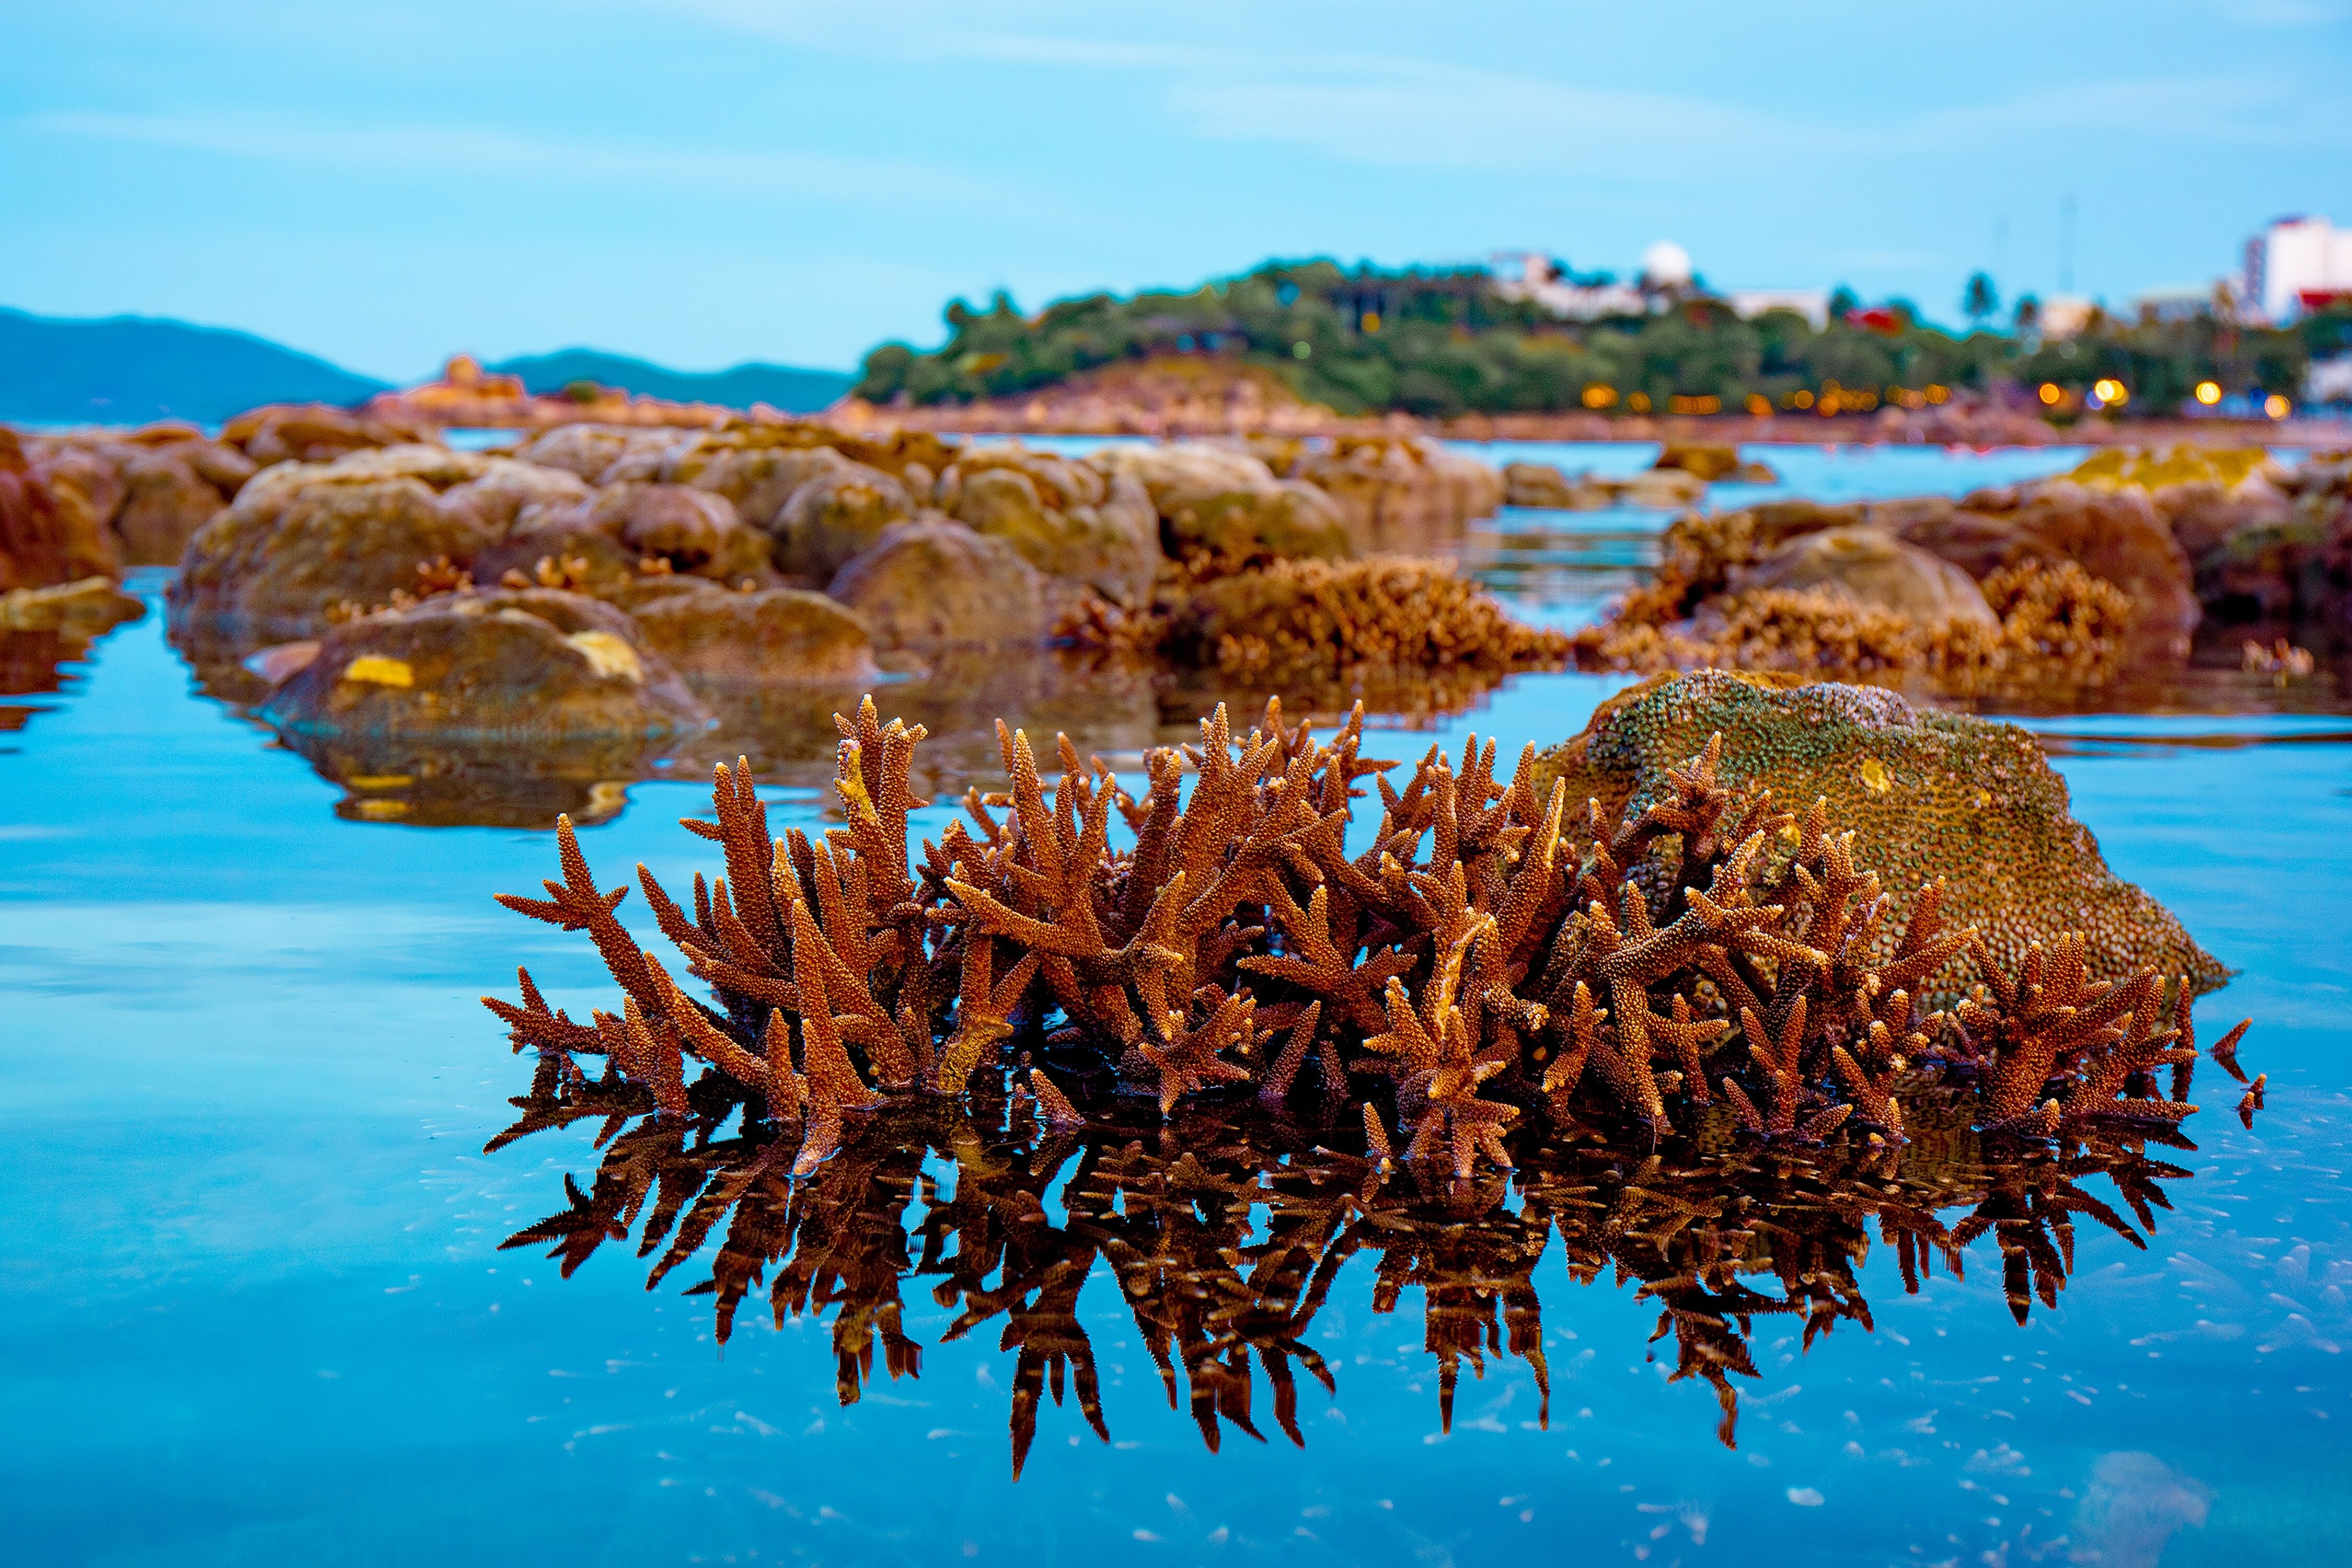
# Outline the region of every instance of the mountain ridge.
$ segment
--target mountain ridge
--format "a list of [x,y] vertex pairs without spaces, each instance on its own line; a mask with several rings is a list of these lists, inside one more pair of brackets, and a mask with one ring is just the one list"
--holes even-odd
[[[302,401],[350,405],[393,388],[391,384],[247,331],[128,313],[102,318],[56,318],[0,305],[0,421],[37,424],[138,425],[173,417],[214,426],[252,406]],[[713,373],[679,372],[608,351],[572,348],[543,354],[513,356],[485,368],[520,376],[530,392],[558,394],[573,382],[592,380],[641,395],[740,407],[761,401],[793,413],[814,412],[836,401],[856,379],[848,373],[750,362]]]

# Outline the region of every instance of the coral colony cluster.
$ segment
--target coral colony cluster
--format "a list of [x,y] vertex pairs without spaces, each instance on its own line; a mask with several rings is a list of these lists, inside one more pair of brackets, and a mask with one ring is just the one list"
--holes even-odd
[[[965,797],[966,821],[908,854],[909,768],[923,729],[879,721],[870,699],[841,730],[835,784],[846,826],[773,839],[747,768],[717,768],[714,820],[684,824],[724,851],[725,875],[694,882],[689,910],[640,866],[642,891],[677,960],[639,949],[563,823],[561,879],[509,908],[592,938],[624,994],[581,1024],[550,1007],[525,971],[520,1003],[484,1000],[542,1063],[520,1132],[586,1116],[650,1119],[613,1146],[594,1194],[516,1240],[553,1239],[574,1263],[605,1234],[625,1236],[658,1181],[646,1250],[686,1212],[662,1271],[695,1251],[731,1206],[737,1217],[719,1268],[722,1317],[772,1260],[779,1314],[810,1298],[843,1302],[844,1395],[855,1394],[851,1342],[878,1328],[895,1373],[916,1360],[896,1328],[900,1244],[861,1228],[905,1207],[926,1145],[951,1152],[966,1174],[923,1231],[924,1262],[969,1299],[957,1331],[1003,1310],[1024,1352],[1016,1447],[1045,1367],[1075,1358],[1088,1408],[1092,1373],[1069,1312],[1093,1252],[1108,1255],[1160,1354],[1181,1342],[1207,1436],[1218,1413],[1248,1427],[1246,1349],[1259,1349],[1289,1428],[1288,1354],[1328,1379],[1296,1334],[1347,1252],[1384,1248],[1383,1289],[1531,1268],[1546,1220],[1490,1212],[1505,1172],[1587,1229],[1585,1276],[1641,1241],[1615,1205],[1706,1221],[1672,1233],[1675,1267],[1640,1269],[1680,1336],[1684,1371],[1716,1383],[1748,1366],[1726,1315],[1801,1310],[1812,1327],[1865,1312],[1848,1288],[1869,1212],[1911,1267],[1991,1228],[2008,1258],[2013,1303],[2055,1300],[2076,1212],[2134,1233],[2074,1184],[2107,1168],[2147,1223],[2147,1142],[2179,1145],[2197,1052],[2188,978],[2092,976],[2081,936],[2032,945],[2013,969],[1996,964],[1972,929],[1945,930],[1930,884],[1895,929],[1887,897],[1819,804],[1799,815],[1718,777],[1719,738],[1630,822],[1535,795],[1532,746],[1507,784],[1474,738],[1457,763],[1433,747],[1401,791],[1361,750],[1361,709],[1326,742],[1285,721],[1278,701],[1238,739],[1221,707],[1192,746],[1148,753],[1142,799],[1062,740],[1058,784],[1045,783],[1025,734],[999,727],[1010,792]],[[1169,1237],[1076,1240],[1085,1203],[1140,1226],[1138,1195],[1227,1227],[1294,1186],[1276,1206],[1279,1241],[1237,1297],[1171,1261]],[[1015,1127],[1088,1151],[1067,1227],[1025,1231],[982,1172],[1041,1184],[1068,1152],[995,1165],[978,1126]],[[1468,1194],[1470,1226],[1369,1237],[1359,1224],[1413,1188]],[[1837,1233],[1816,1247],[1760,1214],[1796,1202]],[[1751,1152],[1747,1164],[1685,1153],[1675,1172],[1642,1164],[1694,1139]],[[1150,1120],[1233,1157],[1141,1152]],[[1349,853],[1367,779],[1381,803],[1377,833]],[[1579,1161],[1613,1163],[1619,1192],[1575,1184]],[[1737,1277],[1759,1267],[1782,1275],[1783,1298],[1761,1298]],[[1272,1157],[1262,1131],[1318,1126]],[[2234,1076],[2242,1023],[2210,1050]],[[671,964],[709,986],[716,1006],[687,994]],[[1512,1320],[1514,1349],[1539,1357],[1539,1338]],[[1949,1230],[1933,1214],[1952,1202],[1975,1211]]]

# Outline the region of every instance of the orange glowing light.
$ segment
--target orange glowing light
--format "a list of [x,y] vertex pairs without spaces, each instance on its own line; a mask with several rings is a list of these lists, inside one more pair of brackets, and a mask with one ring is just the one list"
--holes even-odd
[[2210,406],[2218,404],[2223,394],[2219,384],[2210,379],[2199,383],[2194,389],[2194,398],[2200,405]]
[[2038,395],[2042,403],[2047,406],[2054,406],[2062,401],[2063,395],[2062,390],[2056,384],[2045,382],[2038,388]]

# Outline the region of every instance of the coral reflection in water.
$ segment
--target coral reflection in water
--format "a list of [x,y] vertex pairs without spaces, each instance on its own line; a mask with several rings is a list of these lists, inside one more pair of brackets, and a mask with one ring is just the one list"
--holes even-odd
[[964,1106],[899,1100],[856,1121],[840,1153],[803,1178],[790,1175],[797,1140],[778,1138],[760,1099],[713,1072],[691,1087],[685,1114],[656,1111],[651,1091],[612,1074],[592,1080],[562,1052],[543,1051],[518,1121],[488,1146],[599,1118],[602,1160],[587,1189],[566,1175],[567,1207],[508,1238],[506,1247],[549,1247],[566,1278],[603,1245],[635,1237],[637,1256],[654,1258],[647,1289],[700,1258],[722,1344],[741,1308],[764,1283],[774,1321],[830,1310],[840,1403],[855,1404],[874,1375],[877,1342],[892,1379],[919,1374],[923,1348],[902,1327],[902,1291],[917,1279],[957,1316],[942,1339],[959,1340],[1001,1318],[999,1349],[1015,1353],[1010,1419],[1015,1478],[1035,1436],[1041,1399],[1072,1391],[1089,1426],[1108,1442],[1095,1353],[1077,1303],[1099,1260],[1160,1371],[1171,1410],[1184,1402],[1212,1451],[1228,1426],[1264,1441],[1255,1405],[1262,1372],[1278,1429],[1300,1447],[1299,1373],[1337,1394],[1335,1372],[1307,1342],[1350,1258],[1370,1255],[1372,1310],[1394,1312],[1407,1287],[1421,1287],[1445,1428],[1464,1363],[1483,1378],[1489,1357],[1523,1359],[1549,1408],[1536,1268],[1557,1234],[1568,1285],[1630,1284],[1660,1307],[1653,1342],[1674,1336],[1674,1380],[1705,1379],[1718,1394],[1721,1441],[1734,1447],[1738,1377],[1759,1378],[1750,1348],[1758,1316],[1801,1318],[1806,1347],[1841,1323],[1874,1327],[1858,1277],[1874,1239],[1894,1249],[1908,1293],[1937,1268],[1962,1278],[1971,1243],[1992,1239],[2016,1320],[2055,1302],[2074,1264],[2078,1216],[2145,1248],[2168,1182],[2189,1178],[2146,1146],[2195,1147],[2168,1129],[2045,1144],[1969,1131],[1964,1099],[1929,1092],[1906,1109],[1913,1142],[1902,1148],[1769,1149],[1733,1142],[1727,1115],[1653,1148],[1574,1123],[1523,1153],[1517,1169],[1465,1180],[1381,1161],[1344,1118],[1321,1125],[1225,1112],[1161,1122],[1140,1102],[1129,1118],[1057,1131],[1013,1081],[991,1073]]

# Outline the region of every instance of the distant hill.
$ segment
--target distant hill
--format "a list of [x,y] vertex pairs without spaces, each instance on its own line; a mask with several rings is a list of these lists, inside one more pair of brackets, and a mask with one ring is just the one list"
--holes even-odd
[[760,401],[787,412],[806,413],[827,407],[846,393],[856,378],[853,374],[751,363],[712,373],[679,373],[628,357],[588,349],[572,349],[543,355],[513,358],[484,367],[490,372],[518,375],[533,394],[554,394],[579,381],[590,381],[638,395],[682,402],[707,402],[740,409]]
[[139,424],[173,416],[211,425],[260,404],[280,402],[355,403],[386,388],[385,384],[245,332],[131,315],[92,320],[54,319],[0,307],[0,419],[38,423]]

